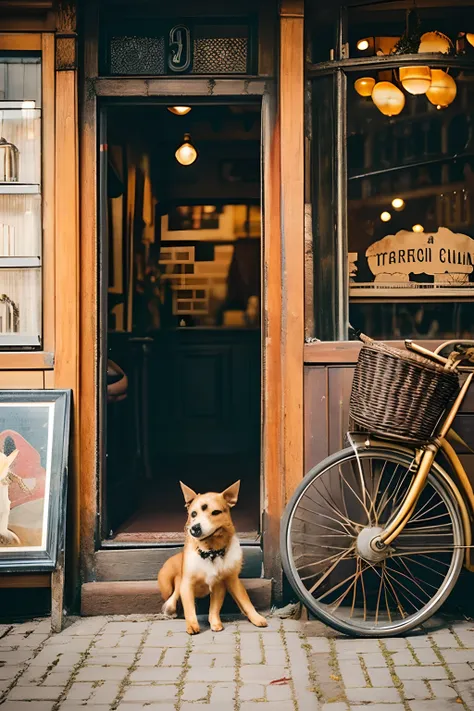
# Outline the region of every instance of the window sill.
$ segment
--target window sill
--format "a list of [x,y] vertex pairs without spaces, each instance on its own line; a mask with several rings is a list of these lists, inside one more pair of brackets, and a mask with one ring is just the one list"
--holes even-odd
[[[322,342],[304,344],[304,364],[340,364],[355,365],[362,344],[356,341]],[[413,339],[420,345],[431,350],[433,350],[446,340],[419,340]],[[404,341],[386,341],[387,344],[397,348],[404,349]]]
[[54,367],[54,353],[45,351],[4,351],[0,353],[0,370],[52,370]]

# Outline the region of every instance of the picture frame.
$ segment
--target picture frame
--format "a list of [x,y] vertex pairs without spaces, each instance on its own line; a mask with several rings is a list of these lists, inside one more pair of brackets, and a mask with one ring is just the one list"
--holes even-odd
[[223,206],[222,210],[215,218],[211,215],[212,219],[208,220],[213,227],[205,227],[206,221],[202,220],[203,227],[189,229],[170,229],[170,223],[179,226],[178,213],[179,209],[192,209],[200,206],[184,205],[186,206],[173,206],[171,213],[161,216],[161,238],[162,242],[171,241],[205,241],[234,240],[234,206],[230,204]]
[[66,503],[71,397],[70,390],[1,390],[0,395],[0,573],[42,572],[55,571],[65,543]]

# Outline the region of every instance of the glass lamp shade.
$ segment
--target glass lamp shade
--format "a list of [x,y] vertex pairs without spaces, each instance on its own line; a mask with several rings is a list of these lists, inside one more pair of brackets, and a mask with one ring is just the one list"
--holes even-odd
[[431,85],[431,69],[427,66],[418,66],[414,66],[404,67],[400,67],[399,72],[400,80],[403,87],[407,92],[413,95],[419,95],[427,92]]
[[469,43],[472,46],[474,46],[474,33],[466,33],[466,38]]
[[370,97],[373,89],[376,83],[374,77],[361,77],[355,81],[354,86],[357,93],[361,96],[366,97]]
[[191,107],[187,106],[172,106],[167,108],[172,113],[176,115],[181,116],[188,114],[191,110]]
[[195,162],[197,158],[198,154],[196,149],[191,142],[190,134],[185,134],[183,139],[183,143],[179,146],[175,153],[176,160],[183,166],[188,166]]
[[447,53],[450,51],[452,44],[450,38],[439,32],[427,32],[427,33],[422,34],[418,51],[420,53]]
[[405,97],[402,91],[391,82],[383,81],[375,84],[372,93],[372,99],[374,103],[383,115],[392,116],[400,114],[405,105]]
[[440,108],[445,108],[453,102],[457,93],[457,86],[455,81],[452,76],[451,76],[441,69],[432,69],[432,80],[430,88],[426,93],[428,100],[434,105]]

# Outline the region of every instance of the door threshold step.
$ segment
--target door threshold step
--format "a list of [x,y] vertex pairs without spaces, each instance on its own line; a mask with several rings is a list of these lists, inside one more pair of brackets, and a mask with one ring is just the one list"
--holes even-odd
[[[86,616],[125,614],[160,614],[163,601],[159,592],[156,580],[121,581],[94,582],[83,584],[81,590],[81,615]],[[272,583],[271,579],[253,578],[241,579],[257,611],[267,610],[271,607]],[[228,594],[223,607],[223,612],[233,613],[239,610]],[[197,601],[198,612],[208,612],[209,603],[208,599]]]

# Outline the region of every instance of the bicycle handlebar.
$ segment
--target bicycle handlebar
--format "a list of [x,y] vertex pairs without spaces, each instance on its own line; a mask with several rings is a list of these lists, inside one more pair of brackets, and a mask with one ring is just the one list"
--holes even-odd
[[[434,350],[436,351],[431,351],[415,343],[410,339],[405,339],[405,347],[409,350],[419,354],[438,363],[445,365],[449,362],[446,357],[440,355],[440,352],[449,345],[458,344],[469,346],[470,348],[474,348],[474,340],[462,339],[449,340],[443,343]],[[462,371],[472,371],[473,368],[469,366],[458,366],[455,370]],[[466,359],[472,361],[471,356]]]

